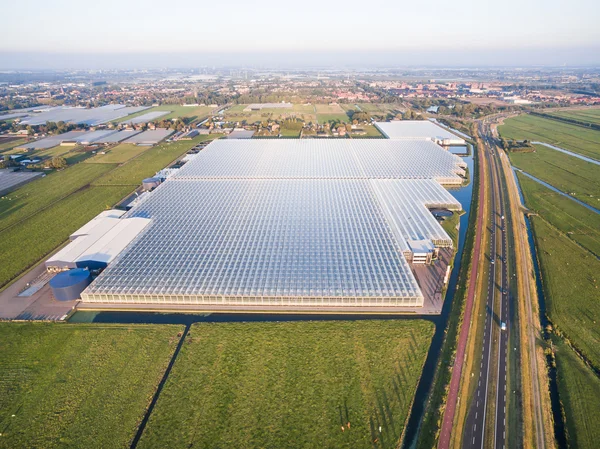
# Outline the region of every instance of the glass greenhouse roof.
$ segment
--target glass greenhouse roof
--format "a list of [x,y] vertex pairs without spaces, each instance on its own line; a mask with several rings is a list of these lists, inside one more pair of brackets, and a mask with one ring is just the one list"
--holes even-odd
[[224,140],[213,142],[175,174],[152,192],[146,194],[124,217],[148,217],[152,222],[82,294],[83,301],[112,302],[223,304],[280,304],[291,298],[294,304],[340,304],[345,300],[357,305],[422,306],[423,296],[404,254],[409,248],[406,241],[428,239],[438,246],[452,246],[452,242],[426,207],[460,209],[460,205],[435,179],[456,178],[460,160],[431,142],[395,142],[376,139],[332,141],[316,140],[240,141]]

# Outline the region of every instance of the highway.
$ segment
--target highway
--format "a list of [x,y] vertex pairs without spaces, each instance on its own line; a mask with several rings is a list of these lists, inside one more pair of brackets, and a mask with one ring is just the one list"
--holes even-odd
[[[509,283],[507,261],[507,238],[505,222],[505,199],[497,160],[498,156],[495,146],[486,129],[484,124],[479,122],[479,132],[485,145],[484,152],[489,167],[488,182],[491,187],[490,206],[491,221],[489,258],[490,266],[485,292],[486,310],[481,359],[477,375],[479,380],[471,403],[466,421],[463,448],[473,449],[485,448],[504,449],[506,445],[506,420],[508,337],[510,326],[508,309],[509,303]],[[502,331],[502,323],[505,323],[506,329]],[[493,412],[494,419],[489,418]]]

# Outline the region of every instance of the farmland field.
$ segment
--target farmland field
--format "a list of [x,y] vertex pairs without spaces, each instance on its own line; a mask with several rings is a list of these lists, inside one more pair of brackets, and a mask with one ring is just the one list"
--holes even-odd
[[22,139],[1,139],[0,142],[0,152],[14,148],[14,147],[26,142],[26,139],[20,138]]
[[183,327],[164,325],[118,325],[25,323],[0,323],[0,448],[57,448],[128,447],[176,346],[178,333]]
[[120,187],[92,187],[81,190],[57,202],[49,207],[22,221],[18,225],[0,232],[0,288],[26,270],[69,239],[69,235],[102,211],[111,207],[133,190],[130,186]]
[[224,116],[224,121],[235,122],[241,122],[254,123],[258,121],[277,120],[283,120],[286,118],[297,118],[307,122],[316,122],[315,108],[313,105],[293,104],[291,108],[266,108],[255,111],[243,111],[249,105],[244,104],[233,106],[225,111]]
[[77,164],[34,181],[0,198],[0,236],[4,229],[22,220],[83,187],[89,184],[95,179],[106,173],[116,166],[105,164]]
[[152,120],[153,121],[169,120],[175,118],[189,118],[193,121],[200,121],[204,118],[210,115],[210,113],[215,109],[208,106],[187,106],[166,104],[150,108],[117,120],[120,122],[127,122],[136,117],[144,115],[151,112],[160,111],[169,111],[169,115],[162,116]]
[[540,145],[535,145],[535,152],[510,152],[509,156],[512,164],[530,174],[550,184],[565,193],[572,194],[578,199],[600,209],[600,166]]
[[349,117],[345,110],[338,104],[329,105],[325,104],[316,104],[317,118],[319,123],[324,123],[333,121],[346,122],[350,121]]
[[201,135],[187,141],[165,142],[146,150],[143,154],[118,167],[105,175],[94,181],[93,185],[123,185],[136,186],[140,185],[143,179],[147,177],[152,176],[158,171],[162,169],[194,146],[203,141],[210,140],[220,137],[220,135],[213,134],[211,135]]
[[579,246],[540,217],[532,216],[532,220],[538,257],[540,263],[548,315],[553,323],[590,361],[595,367],[600,368],[600,327],[597,323],[600,319],[600,260],[590,252]]
[[353,135],[352,138],[383,138],[383,136],[379,130],[374,126],[370,124],[366,124],[368,125],[357,125],[360,129],[364,130],[367,134],[363,136],[357,135]]
[[597,449],[600,438],[600,427],[598,423],[600,419],[600,380],[566,344],[557,341],[555,354],[557,366],[559,395],[565,411],[567,436],[570,447],[582,449]]
[[546,112],[547,114],[559,117],[576,120],[588,123],[600,125],[600,108],[587,108],[585,109],[576,109],[558,110],[554,111]]
[[118,164],[123,163],[127,161],[149,149],[148,147],[135,145],[133,144],[122,143],[114,147],[104,151],[107,153],[105,154],[97,154],[86,161],[88,163],[98,163],[109,164],[113,163]]
[[596,159],[600,160],[600,131],[595,130],[550,119],[543,118],[530,115],[519,115],[519,116],[507,119],[504,124],[498,127],[501,136],[508,139],[540,141],[552,144],[571,151]]
[[523,175],[518,173],[519,182],[521,186],[527,207],[535,212],[568,237],[600,257],[600,215],[555,192]]
[[419,320],[403,321],[379,321],[228,323],[204,323],[193,325],[140,441],[139,448],[246,447],[295,448],[299,447],[348,448],[394,448],[398,445],[433,332],[433,323]]

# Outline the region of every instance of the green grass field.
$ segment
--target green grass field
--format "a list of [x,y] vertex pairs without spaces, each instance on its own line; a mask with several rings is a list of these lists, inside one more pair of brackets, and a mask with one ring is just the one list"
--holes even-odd
[[566,417],[566,426],[568,442],[571,448],[588,449],[597,448],[600,440],[600,427],[598,423],[600,419],[600,380],[567,345],[555,339],[557,372],[559,393]]
[[163,142],[158,145],[148,149],[144,153],[125,164],[120,166],[103,176],[94,181],[93,185],[123,185],[136,186],[140,185],[143,179],[147,177],[152,176],[158,171],[165,167],[194,146],[203,141],[212,140],[221,136],[213,133],[212,135],[201,135],[186,141],[183,140],[175,142]]
[[244,104],[240,105],[235,105],[225,111],[224,116],[224,121],[235,122],[244,122],[251,124],[259,121],[262,122],[270,120],[283,120],[287,118],[297,118],[307,122],[316,122],[315,108],[313,105],[293,104],[291,108],[266,108],[254,111],[243,111],[249,105]]
[[555,145],[568,150],[593,158],[600,160],[600,131],[595,130],[576,125],[573,125],[550,119],[543,118],[530,115],[519,115],[519,116],[507,119],[498,129],[502,137],[509,139],[522,140],[527,139],[533,141],[540,141]]
[[0,323],[0,448],[123,448],[128,447],[177,344],[177,333],[182,330],[181,326],[120,325],[24,323]]
[[521,185],[525,202],[528,208],[538,214],[561,232],[596,255],[600,258],[600,215],[553,191],[533,180],[517,172],[518,179]]
[[577,245],[566,236],[551,226],[540,217],[532,216],[532,221],[546,299],[547,312],[551,320],[558,328],[596,367],[600,368],[600,303],[600,260],[590,252]]
[[111,207],[131,192],[132,188],[128,186],[116,187],[92,187],[81,190],[55,203],[50,207],[41,211],[12,227],[0,232],[0,288],[4,285],[35,264],[41,259],[68,240],[69,235],[102,211]]
[[383,138],[383,136],[380,132],[375,126],[369,124],[367,125],[358,125],[359,128],[364,130],[367,134],[363,136],[357,135],[353,135],[352,138]]
[[562,110],[558,110],[554,111],[550,110],[546,112],[547,114],[563,118],[571,119],[580,121],[588,123],[600,125],[600,108],[596,108],[574,109]]
[[200,121],[209,116],[214,109],[208,106],[191,106],[173,105],[167,104],[153,107],[118,120],[118,122],[125,123],[132,119],[146,114],[150,112],[161,111],[169,111],[169,115],[162,116],[152,120],[153,121],[169,120],[175,118],[190,118],[194,121]]
[[203,323],[194,325],[179,355],[140,441],[139,448],[188,448],[192,447],[251,448],[396,448],[401,435],[434,329],[433,323],[418,320],[404,321],[383,321],[228,323]]
[[600,166],[540,145],[535,145],[535,152],[510,152],[509,156],[512,164],[530,174],[552,185],[563,192],[569,194],[582,201],[600,209]]
[[5,229],[34,214],[87,185],[97,178],[113,169],[116,165],[86,164],[77,164],[60,171],[52,173],[43,178],[39,178],[28,184],[0,198],[0,235]]
[[87,163],[120,164],[125,162],[149,149],[149,147],[136,145],[132,144],[122,143],[114,147],[104,151],[107,153],[105,154],[98,154],[86,160]]

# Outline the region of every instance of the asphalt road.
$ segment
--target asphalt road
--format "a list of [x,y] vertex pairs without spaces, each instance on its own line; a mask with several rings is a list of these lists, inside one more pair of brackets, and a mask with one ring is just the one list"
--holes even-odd
[[[492,190],[491,203],[492,225],[490,243],[490,260],[493,264],[488,275],[486,295],[486,316],[484,329],[481,362],[478,368],[478,383],[469,410],[466,422],[463,448],[471,449],[489,447],[504,449],[506,445],[506,437],[507,353],[509,324],[508,305],[507,239],[505,224],[504,194],[501,185],[496,158],[500,156],[493,150],[493,142],[480,124],[480,132],[485,144],[485,153],[490,169],[488,174]],[[495,411],[494,428],[486,428],[486,422],[490,409]],[[493,446],[486,444],[486,436],[493,431]],[[500,304],[496,311],[495,299],[500,296]],[[501,330],[501,323],[506,323],[506,330]],[[488,390],[495,385],[495,391]]]

